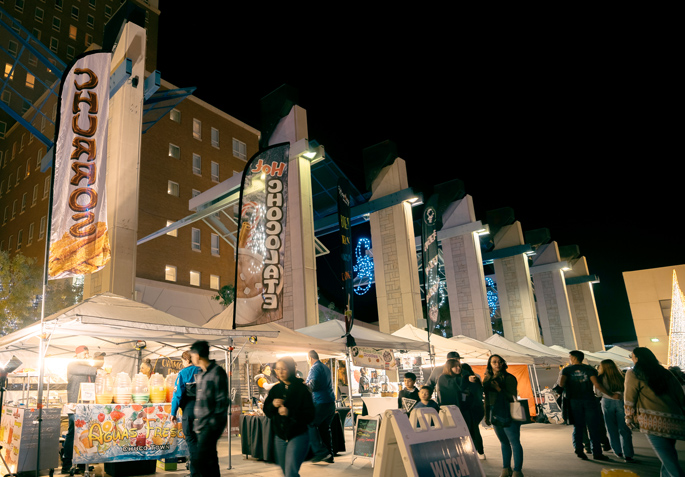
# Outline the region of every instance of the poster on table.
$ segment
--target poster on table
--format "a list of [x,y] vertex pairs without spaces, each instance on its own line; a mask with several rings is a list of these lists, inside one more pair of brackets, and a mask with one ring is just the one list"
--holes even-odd
[[439,253],[438,249],[437,228],[437,212],[434,206],[430,205],[431,201],[424,209],[422,220],[423,249],[422,251],[424,274],[424,285],[426,301],[426,307],[428,319],[428,332],[431,334],[437,323],[439,314],[439,289],[440,281],[438,273],[438,257]]
[[379,349],[360,347],[354,347],[350,349],[354,366],[375,368],[389,370],[393,370],[397,369],[397,363],[394,356],[393,350],[389,349]]
[[95,272],[103,268],[110,258],[110,251],[105,184],[107,145],[110,63],[112,54],[104,52],[93,52],[78,58],[63,78],[60,96],[59,126],[55,150],[48,272],[49,279],[67,278]]
[[234,309],[234,328],[277,321],[283,318],[284,265],[287,217],[289,144],[279,144],[257,153],[248,162],[243,173],[240,201],[240,218],[238,224],[238,240],[236,278],[236,297]]
[[176,424],[172,423],[170,414],[171,404],[131,404],[127,405],[109,404],[95,404],[93,405],[77,405],[75,414],[74,463],[83,463],[115,462],[137,460],[149,460],[187,456],[188,449],[182,429],[180,419]]

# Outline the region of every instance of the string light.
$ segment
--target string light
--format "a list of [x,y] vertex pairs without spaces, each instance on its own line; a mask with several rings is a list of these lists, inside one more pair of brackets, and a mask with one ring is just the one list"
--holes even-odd
[[[374,280],[374,266],[372,257],[370,253],[371,249],[371,241],[367,238],[360,238],[357,243],[355,250],[356,265],[353,266],[353,271],[357,273],[356,280],[361,284],[354,288],[354,290],[357,295],[363,295],[368,292],[372,285]],[[367,283],[363,286],[365,279],[369,279]]]
[[499,302],[496,285],[493,279],[486,277],[485,279],[487,287],[487,297],[488,305],[490,309],[490,314],[491,318],[495,317],[497,313],[497,309],[499,306]]
[[673,270],[672,301],[669,338],[668,366],[675,366],[683,368],[685,364],[685,298],[679,286],[675,270]]

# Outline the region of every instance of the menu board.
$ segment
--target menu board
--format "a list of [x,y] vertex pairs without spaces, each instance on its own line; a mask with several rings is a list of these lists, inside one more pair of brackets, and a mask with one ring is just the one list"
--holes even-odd
[[354,437],[353,456],[370,458],[374,460],[380,421],[380,417],[374,417],[358,416],[356,423]]
[[[7,465],[7,472],[3,472],[2,475],[10,473],[14,474],[36,470],[38,442],[38,410],[29,408],[5,406],[3,410],[0,426],[0,443],[2,455]],[[59,438],[61,408],[47,408],[42,411],[41,440],[41,453],[40,470],[55,468],[58,464],[58,455],[54,447]],[[0,462],[0,468],[4,467]]]
[[92,463],[140,460],[157,460],[188,455],[188,449],[182,429],[180,420],[175,424],[170,421],[171,404],[107,404],[77,405],[75,414],[74,463]]

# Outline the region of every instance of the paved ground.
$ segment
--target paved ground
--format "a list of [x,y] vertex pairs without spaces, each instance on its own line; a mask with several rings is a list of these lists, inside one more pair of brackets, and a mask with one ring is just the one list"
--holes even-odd
[[[524,461],[523,472],[526,477],[575,476],[601,476],[602,469],[630,470],[640,477],[659,477],[660,464],[646,438],[637,431],[633,439],[638,464],[625,464],[611,453],[607,453],[612,462],[581,461],[571,451],[571,435],[572,427],[549,424],[530,424],[522,427],[521,438],[524,451]],[[228,469],[229,462],[227,439],[222,439],[219,446],[222,476],[260,476],[275,477],[283,475],[276,465],[244,458],[240,453],[240,438],[232,438],[232,470]],[[350,450],[336,458],[334,464],[318,464],[304,463],[300,471],[303,477],[372,476],[374,471],[369,461],[364,459],[357,459],[352,463]],[[491,429],[482,431],[487,459],[481,462],[487,476],[499,476],[501,469],[501,455],[499,442]],[[682,464],[685,468],[685,442],[679,440],[677,446]],[[188,472],[184,469],[173,472],[164,472],[169,477],[183,477]],[[351,449],[352,431],[346,429],[347,449]],[[102,475],[102,466],[97,466],[95,473],[98,476]],[[633,477],[629,474],[622,473],[615,477]],[[158,471],[157,477],[163,472]]]

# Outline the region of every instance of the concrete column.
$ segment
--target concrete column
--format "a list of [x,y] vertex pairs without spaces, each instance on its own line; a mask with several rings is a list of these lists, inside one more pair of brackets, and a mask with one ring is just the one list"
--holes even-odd
[[[513,255],[495,259],[494,264],[496,278],[498,289],[498,296],[501,308],[504,337],[512,341],[517,341],[526,336],[536,341],[541,342],[537,316],[528,263],[528,258],[524,252]],[[502,226],[494,237],[495,251],[512,247],[518,247],[524,244],[523,236],[520,222],[516,221],[511,225]]]
[[594,352],[605,350],[603,338],[595,301],[594,293],[591,280],[584,280],[585,277],[590,277],[585,257],[581,257],[573,266],[571,271],[565,273],[571,312],[573,320],[577,345],[578,349]]
[[287,225],[288,240],[285,247],[284,319],[278,323],[294,330],[319,323],[317,289],[315,245],[310,161],[302,156],[293,156],[293,146],[296,142],[308,138],[306,110],[298,106],[293,106],[291,112],[284,120],[284,124],[288,124],[286,133],[291,142],[291,155],[288,174]]
[[484,341],[492,335],[492,329],[479,238],[477,231],[482,229],[483,225],[476,219],[471,195],[466,195],[464,198],[449,205],[442,215],[443,226],[438,235],[442,248],[453,336],[460,334]]
[[558,345],[571,350],[578,349],[577,346],[566,287],[563,269],[568,267],[567,263],[560,260],[559,250],[556,242],[539,246],[532,266],[530,268],[535,289],[536,303],[542,329],[542,334],[545,345]]
[[[380,332],[391,333],[401,328],[406,324],[416,325],[418,319],[423,318],[411,205],[407,201],[370,214],[370,220]],[[392,164],[382,168],[371,184],[372,200],[406,189],[408,185],[405,161],[397,157]]]
[[[112,57],[112,70],[116,69],[125,58],[131,58],[133,66],[132,75],[110,101],[106,186],[107,190],[107,211],[110,234],[111,258],[107,265],[100,271],[84,277],[84,299],[99,293],[111,292],[129,299],[134,299],[136,268],[136,248],[138,225],[138,211],[140,160],[144,86],[146,35],[145,29],[129,21],[124,27],[121,37]],[[137,85],[133,86],[133,78],[138,78]]]

